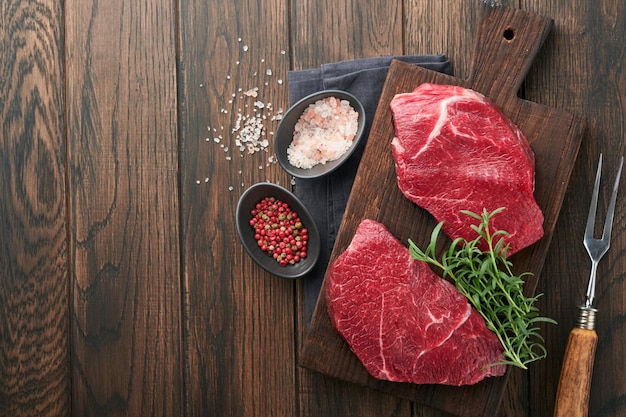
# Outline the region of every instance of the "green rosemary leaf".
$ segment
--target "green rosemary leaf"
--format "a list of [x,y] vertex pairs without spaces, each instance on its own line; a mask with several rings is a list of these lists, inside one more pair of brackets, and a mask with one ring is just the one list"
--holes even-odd
[[[512,263],[506,257],[507,247],[504,237],[509,235],[506,231],[498,230],[492,231],[489,227],[490,220],[505,208],[499,208],[489,213],[485,210],[479,214],[468,211],[461,212],[480,222],[470,227],[477,233],[477,238],[471,241],[458,238],[453,241],[448,249],[437,259],[436,252],[437,242],[443,226],[443,222],[437,224],[432,233],[428,247],[424,251],[409,239],[409,250],[413,258],[441,269],[443,277],[451,279],[459,290],[482,316],[488,328],[494,332],[502,344],[504,351],[504,360],[494,365],[505,364],[526,369],[528,364],[546,357],[547,351],[543,345],[544,339],[539,332],[538,323],[556,324],[555,320],[545,317],[541,317],[535,303],[542,294],[527,298],[523,292],[525,278],[529,276],[529,271],[516,276],[512,272]],[[483,245],[489,249],[482,250]]]

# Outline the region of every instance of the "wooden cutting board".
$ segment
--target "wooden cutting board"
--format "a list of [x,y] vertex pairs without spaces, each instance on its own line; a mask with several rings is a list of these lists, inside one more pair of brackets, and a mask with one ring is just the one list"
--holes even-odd
[[[481,1],[479,13],[479,26],[474,41],[472,65],[469,78],[464,80],[396,61],[392,65],[385,83],[369,137],[331,256],[331,262],[347,248],[361,220],[367,218],[374,219],[386,225],[393,234],[405,244],[409,238],[425,249],[435,222],[430,214],[415,205],[403,196],[397,186],[390,144],[395,132],[389,104],[395,94],[412,90],[424,82],[460,85],[480,92],[491,98],[520,128],[529,140],[536,156],[536,199],[545,216],[545,235],[539,242],[512,257],[517,272],[530,271],[534,274],[526,283],[526,294],[534,293],[550,242],[582,138],[584,123],[580,117],[555,109],[520,99],[517,94],[532,62],[552,27],[553,21],[549,18]],[[488,379],[474,386],[460,387],[398,383],[377,380],[370,376],[334,328],[327,313],[323,286],[303,349],[300,365],[327,375],[383,391],[463,417],[496,416],[508,376]]]

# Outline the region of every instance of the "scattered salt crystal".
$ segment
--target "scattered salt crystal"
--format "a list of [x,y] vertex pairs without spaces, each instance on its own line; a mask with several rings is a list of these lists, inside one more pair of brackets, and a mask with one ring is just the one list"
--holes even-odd
[[249,97],[253,97],[256,98],[258,95],[258,87],[256,87],[244,92],[244,96],[245,95]]
[[196,184],[200,184],[201,183],[200,180],[196,180]]
[[[250,88],[246,90],[238,86],[235,91],[230,92],[231,97],[225,99],[229,106],[220,110],[221,114],[227,115],[231,113],[229,126],[230,134],[226,136],[218,135],[218,129],[207,125],[207,130],[215,133],[205,138],[206,142],[214,141],[226,153],[225,157],[227,161],[232,161],[232,154],[229,149],[239,153],[242,158],[247,154],[254,154],[261,151],[269,153],[270,142],[267,137],[268,133],[273,136],[275,131],[267,129],[266,123],[280,121],[283,115],[283,108],[274,111],[270,102],[266,103],[258,98],[260,94],[259,87]],[[261,57],[260,62],[264,64],[260,69],[251,71],[252,76],[258,77],[263,74],[268,77],[274,74],[272,69],[265,66],[267,59]],[[264,166],[268,167],[277,162],[277,158],[273,155],[269,155],[266,161],[259,164],[258,169],[262,170]],[[250,50],[249,44],[241,43],[241,50],[245,52]],[[231,80],[231,74],[225,74],[227,80]],[[278,84],[283,84],[283,78],[277,80]],[[286,55],[286,50],[280,50],[281,55]],[[236,65],[240,65],[243,61],[236,60]],[[266,85],[270,84],[266,81],[258,80]],[[242,43],[242,38],[238,37],[238,42]],[[205,177],[205,182],[209,182],[209,177]],[[228,189],[233,190],[232,184]],[[225,130],[224,125],[219,128]],[[238,174],[243,174],[241,169]],[[205,87],[202,82],[201,87]]]
[[233,191],[234,187],[232,186],[230,186],[228,187],[229,191]]
[[241,42],[242,40],[242,39],[240,36],[238,39],[238,42]]
[[208,183],[209,181],[209,177],[206,177],[205,179],[205,183]]

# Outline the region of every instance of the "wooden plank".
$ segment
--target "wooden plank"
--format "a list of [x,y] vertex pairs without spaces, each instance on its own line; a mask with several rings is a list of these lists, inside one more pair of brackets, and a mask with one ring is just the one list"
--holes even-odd
[[[243,416],[296,416],[297,409],[294,330],[295,326],[294,283],[265,273],[244,252],[236,234],[234,215],[239,195],[253,183],[269,180],[290,188],[289,180],[276,163],[270,162],[272,134],[278,123],[271,118],[287,105],[287,71],[289,67],[288,3],[279,1],[236,0],[231,2],[181,2],[181,138],[182,242],[184,277],[185,378],[187,409],[188,415]],[[268,139],[268,146],[251,154],[236,145],[237,138],[254,139],[239,128],[247,121],[264,127],[265,135],[257,139]]]
[[121,1],[102,2],[66,1],[66,45],[69,190],[72,275],[72,313],[73,414],[79,416],[102,415],[169,416],[182,414],[181,332],[178,189],[178,153],[176,78],[175,19],[173,4],[154,0],[130,3]]
[[54,1],[43,1],[36,4],[18,1],[0,3],[0,186],[0,416],[40,416],[47,417],[68,415],[70,411],[69,335],[68,294],[68,253],[65,181],[63,69],[62,5]]
[[[476,27],[476,14],[477,6],[480,0],[469,2],[460,2],[452,0],[446,0],[437,2],[427,1],[407,1],[405,6],[406,10],[406,19],[407,25],[405,38],[407,53],[445,53],[453,65],[455,77],[466,79],[469,75],[471,60],[471,53],[473,45],[473,32]],[[502,2],[506,4],[511,2]]]
[[[293,45],[293,69],[316,68],[323,64],[358,58],[403,54],[403,28],[402,1],[396,0],[391,2],[363,1],[352,0],[341,2],[311,0],[293,3],[292,39]],[[390,396],[351,384],[302,368],[299,372],[300,395],[299,399],[301,416],[379,416],[384,415],[409,416],[411,412],[409,403],[396,397]],[[303,308],[301,308],[299,322],[300,348],[306,331],[306,322]],[[303,298],[301,285],[299,299]]]
[[402,0],[387,2],[349,0],[341,2],[326,0],[318,2],[310,0],[302,2],[293,2],[292,35],[293,69],[316,68],[323,64],[350,59],[403,54],[403,7]]
[[[535,289],[581,139],[583,123],[579,117],[557,110],[519,99],[516,95],[532,62],[551,26],[551,21],[545,17],[483,3],[481,7],[481,23],[475,34],[475,41],[469,78],[465,80],[446,76],[398,62],[392,65],[354,187],[333,253],[332,260],[346,248],[359,222],[365,218],[377,219],[384,224],[403,242],[409,238],[426,247],[434,221],[421,210],[406,200],[397,189],[391,158],[380,158],[381,149],[388,149],[393,135],[393,126],[388,104],[392,97],[399,92],[409,91],[422,82],[463,85],[488,95],[524,132],[535,152],[536,164],[536,198],[545,215],[544,236],[540,242],[515,256],[513,261],[519,271],[529,271],[534,274],[527,279],[526,289],[529,294]],[[320,297],[305,348],[303,363],[312,369],[389,392],[463,416],[496,415],[505,379],[490,379],[471,387],[418,386],[377,381],[370,377],[334,330],[326,312],[325,299]],[[376,205],[362,203],[365,201],[379,201]]]
[[[583,142],[544,270],[544,275],[552,278],[540,282],[538,291],[545,293],[540,306],[544,312],[559,321],[559,326],[548,326],[545,330],[549,359],[535,365],[530,372],[530,415],[551,415],[564,351],[569,331],[574,326],[578,305],[583,302],[590,269],[590,262],[582,241],[599,153],[604,153],[603,180],[598,213],[603,218],[610,194],[610,184],[616,172],[620,157],[624,152],[624,122],[626,111],[623,104],[626,81],[624,38],[626,34],[626,6],[623,2],[605,1],[597,2],[591,9],[585,1],[566,2],[526,0],[522,2],[525,8],[541,13],[548,13],[555,17],[554,34],[548,38],[544,52],[540,54],[524,85],[527,98],[551,106],[556,106],[584,115],[588,125]],[[623,255],[626,243],[624,216],[616,215],[611,247],[599,265],[596,300],[599,311],[597,328],[599,339],[590,396],[589,415],[605,417],[626,415],[626,374],[623,367],[626,336],[624,295],[626,291],[623,272],[626,268],[626,259]],[[615,213],[622,213],[625,203],[624,182],[623,177]]]

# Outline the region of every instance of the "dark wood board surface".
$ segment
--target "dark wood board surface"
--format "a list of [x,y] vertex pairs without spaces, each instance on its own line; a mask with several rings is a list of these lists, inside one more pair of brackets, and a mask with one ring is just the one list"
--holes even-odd
[[71,293],[72,410],[75,415],[113,414],[123,412],[128,414],[177,415],[183,409],[182,390],[182,375],[178,361],[181,356],[180,326],[182,314],[180,279],[180,241],[171,237],[179,235],[178,145],[176,139],[178,120],[178,98],[172,86],[176,83],[176,52],[175,13],[171,5],[148,0],[147,4],[112,1],[102,4],[97,1],[67,2],[65,9],[66,28],[64,40],[69,56],[64,68],[69,81],[65,90],[67,114],[67,208],[70,214],[68,234],[72,247],[69,257]]
[[[348,246],[360,221],[368,217],[384,223],[394,235],[404,243],[410,238],[423,248],[427,245],[434,223],[430,215],[406,199],[397,187],[390,145],[394,130],[389,104],[395,94],[410,91],[422,83],[455,84],[476,90],[491,98],[523,131],[535,152],[536,164],[536,184],[535,197],[545,216],[544,236],[539,242],[517,254],[512,259],[517,271],[530,271],[534,275],[526,281],[526,293],[534,293],[551,239],[582,138],[584,123],[578,116],[517,98],[517,93],[537,53],[552,26],[551,19],[517,10],[482,3],[480,10],[480,24],[475,40],[470,76],[466,81],[396,61],[389,71],[368,141],[331,257],[331,263]],[[420,386],[379,381],[369,376],[347,345],[334,329],[326,311],[326,304],[322,289],[305,344],[301,362],[303,366],[338,378],[372,387],[461,416],[477,416],[496,415],[507,377],[489,379],[471,387]]]

